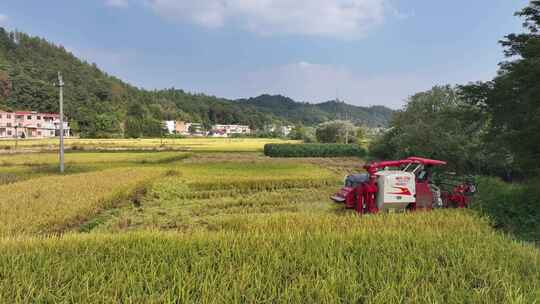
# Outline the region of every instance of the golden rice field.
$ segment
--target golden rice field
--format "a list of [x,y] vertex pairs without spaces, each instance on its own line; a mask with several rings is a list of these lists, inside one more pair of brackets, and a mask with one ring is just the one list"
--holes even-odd
[[[164,151],[159,153],[153,152],[103,152],[99,153],[91,152],[74,152],[65,154],[65,165],[76,164],[123,163],[136,163],[169,162],[190,157],[188,153]],[[25,166],[48,165],[54,165],[58,164],[59,158],[58,153],[46,152],[48,153],[23,153],[11,155],[4,154],[0,154],[0,166]]]
[[123,168],[111,170],[65,176],[43,177],[1,186],[0,207],[1,220],[0,225],[0,235],[43,234],[59,232],[80,224],[102,211],[113,206],[129,196],[138,187],[142,187],[148,182],[164,173],[162,168]]
[[[148,139],[89,139],[67,138],[65,142],[66,149],[85,150],[169,150],[194,151],[215,152],[244,152],[261,151],[266,143],[294,143],[298,141],[275,139],[243,138],[202,138],[180,138]],[[0,151],[10,152],[17,151],[49,151],[58,149],[59,143],[58,139],[27,139],[23,140],[0,140]]]
[[[388,214],[360,217],[327,199],[341,184],[344,174],[362,166],[360,159],[270,159],[257,152],[260,140],[245,143],[244,153],[227,152],[228,147],[208,152],[76,152],[65,155],[71,162],[65,175],[55,173],[55,155],[46,153],[0,155],[0,181],[5,181],[0,189],[0,303],[540,303],[540,250],[533,245],[516,241],[493,229],[488,220],[469,210],[448,210],[426,213]],[[216,140],[213,150],[225,143]]]

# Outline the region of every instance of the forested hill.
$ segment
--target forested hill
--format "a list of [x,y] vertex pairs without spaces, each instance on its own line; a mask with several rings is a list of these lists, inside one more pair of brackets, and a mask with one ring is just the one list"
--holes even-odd
[[238,100],[242,104],[255,107],[260,111],[284,118],[290,121],[301,122],[307,125],[317,124],[325,121],[339,119],[345,119],[353,121],[358,124],[364,124],[371,127],[386,126],[391,118],[394,111],[386,107],[382,106],[360,107],[347,104],[337,100],[316,104],[297,102],[287,97],[279,95],[262,95],[254,98]]
[[350,106],[351,119],[372,126],[387,123],[392,110],[381,107],[361,108],[339,103],[334,106],[332,102],[316,105],[295,102],[288,99],[284,107],[267,106],[266,102],[254,102],[265,98],[267,95],[239,102],[201,94],[191,94],[178,89],[170,89],[151,91],[139,89],[101,71],[96,65],[80,60],[61,46],[55,45],[43,39],[16,32],[9,32],[0,27],[0,110],[31,110],[53,112],[58,110],[58,94],[55,85],[58,70],[63,73],[65,85],[65,110],[74,130],[87,137],[129,136],[159,136],[162,119],[179,119],[200,122],[207,126],[216,123],[235,123],[248,124],[254,128],[260,128],[273,122],[314,124],[330,119],[339,118],[341,108]]

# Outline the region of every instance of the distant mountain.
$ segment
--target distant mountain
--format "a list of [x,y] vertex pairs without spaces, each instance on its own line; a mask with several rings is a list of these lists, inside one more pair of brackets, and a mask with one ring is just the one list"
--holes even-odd
[[297,102],[287,97],[280,95],[269,95],[265,94],[254,98],[236,100],[238,102],[247,106],[251,106],[262,112],[271,114],[291,122],[300,122],[307,125],[314,125],[328,120],[343,119],[350,120],[357,124],[362,124],[370,127],[387,126],[394,112],[393,110],[383,106],[360,107],[348,104],[342,101],[335,100],[317,104],[301,102]]
[[286,97],[265,95],[250,99],[237,101],[200,94],[192,94],[176,88],[149,91],[135,87],[100,70],[96,65],[77,58],[63,47],[49,42],[44,39],[17,32],[10,32],[0,27],[0,110],[31,110],[47,112],[58,112],[58,90],[55,85],[58,70],[63,73],[65,85],[65,112],[72,124],[72,130],[85,137],[137,136],[159,136],[161,129],[161,121],[176,119],[199,122],[208,127],[215,123],[232,124],[236,123],[249,125],[253,128],[258,129],[275,122],[312,125],[328,120],[338,118],[348,112],[357,123],[364,123],[371,126],[386,125],[392,110],[382,107],[357,107],[338,102],[328,102],[316,105],[296,102]]

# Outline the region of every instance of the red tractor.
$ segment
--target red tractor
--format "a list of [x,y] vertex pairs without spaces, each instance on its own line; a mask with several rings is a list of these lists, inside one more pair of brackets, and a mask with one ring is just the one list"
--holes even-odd
[[[420,209],[429,210],[436,208],[448,208],[452,207],[465,208],[469,206],[471,197],[476,190],[473,182],[469,180],[464,182],[456,183],[447,182],[436,185],[433,180],[433,168],[447,164],[443,161],[417,157],[410,157],[403,160],[375,162],[364,165],[367,173],[346,176],[345,186],[337,193],[330,198],[335,201],[345,203],[347,208],[355,209],[359,213],[376,213],[382,210],[408,210],[412,211]],[[442,186],[451,187],[447,190],[440,190]]]

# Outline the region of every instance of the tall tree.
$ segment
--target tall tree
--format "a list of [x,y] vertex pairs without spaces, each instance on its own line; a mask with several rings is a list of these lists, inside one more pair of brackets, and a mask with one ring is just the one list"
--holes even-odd
[[491,140],[511,151],[517,166],[532,176],[540,173],[540,33],[540,1],[535,0],[522,10],[516,13],[517,16],[524,18],[524,33],[507,35],[501,42],[508,60],[500,64],[499,75],[490,82],[473,84],[462,87],[464,95],[470,103],[483,107],[491,117],[489,134]]
[[467,104],[460,98],[457,90],[449,86],[439,86],[425,92],[418,93],[412,96],[403,110],[396,113],[391,123],[391,129],[380,138],[373,142],[369,151],[378,158],[405,158],[413,155],[444,160],[448,162],[450,167],[460,172],[484,171],[487,164],[484,145],[481,140],[486,124],[485,116],[478,107]]

